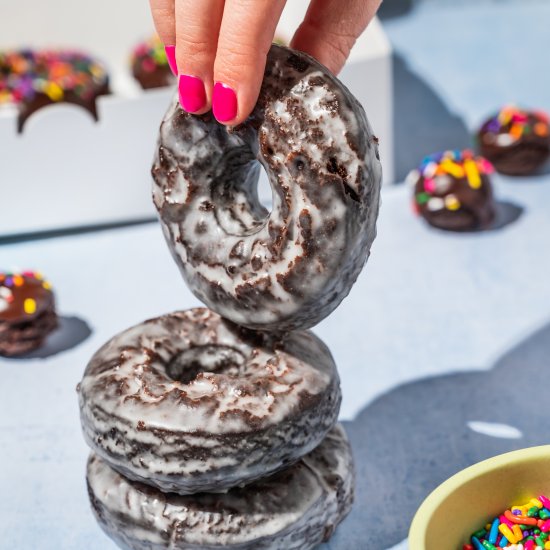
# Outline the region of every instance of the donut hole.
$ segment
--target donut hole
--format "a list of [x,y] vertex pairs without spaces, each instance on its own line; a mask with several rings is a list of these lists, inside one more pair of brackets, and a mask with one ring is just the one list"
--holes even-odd
[[[227,234],[242,237],[252,235],[259,232],[266,224],[270,214],[269,208],[271,192],[269,182],[265,173],[261,179],[261,190],[259,194],[259,184],[262,166],[248,146],[240,146],[229,151],[221,161],[216,171],[216,176],[213,180],[211,188],[212,202],[215,206],[215,215],[219,224]],[[261,195],[264,204],[260,199]]]
[[188,384],[194,381],[199,374],[210,373],[223,374],[232,377],[236,377],[241,374],[245,363],[245,357],[240,351],[230,346],[218,345],[205,345],[201,346],[192,347],[175,356],[168,364],[166,368],[166,372],[169,377],[184,384]]

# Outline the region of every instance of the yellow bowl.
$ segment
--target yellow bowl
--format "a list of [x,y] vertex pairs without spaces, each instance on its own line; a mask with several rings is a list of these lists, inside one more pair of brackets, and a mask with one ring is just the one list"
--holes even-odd
[[529,448],[500,455],[479,463],[460,472],[435,489],[422,504],[412,522],[409,535],[409,550],[461,550],[464,543],[468,543],[471,535],[512,505],[523,504],[531,498],[544,494],[550,498],[550,445]]

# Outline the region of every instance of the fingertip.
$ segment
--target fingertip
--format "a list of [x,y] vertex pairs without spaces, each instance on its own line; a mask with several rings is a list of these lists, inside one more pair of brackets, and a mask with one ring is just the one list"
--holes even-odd
[[237,92],[230,86],[222,82],[216,82],[213,89],[212,104],[212,110],[215,117],[220,123],[230,125],[237,124],[243,121],[246,117],[241,110],[240,117],[239,114],[239,109]]
[[[285,0],[246,1],[242,0],[226,0],[214,66],[214,80],[215,84],[212,98],[213,114],[221,124],[234,125],[244,122],[252,112],[257,102],[264,73],[267,56]],[[254,9],[250,8],[254,3]]]
[[180,105],[186,111],[193,114],[201,114],[208,110],[208,102],[205,85],[201,78],[190,75],[180,74],[178,77],[178,89]]
[[212,107],[214,115],[220,123],[231,125],[236,125],[245,121],[252,112],[257,102],[265,69],[268,49],[252,52],[246,48],[242,48],[238,51],[230,49],[221,49],[218,53],[214,68],[214,79],[215,83],[212,98]]

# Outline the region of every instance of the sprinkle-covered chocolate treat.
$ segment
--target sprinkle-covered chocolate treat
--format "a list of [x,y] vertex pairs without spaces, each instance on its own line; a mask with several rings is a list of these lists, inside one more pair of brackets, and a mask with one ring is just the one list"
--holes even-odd
[[153,36],[148,40],[140,43],[135,47],[131,57],[132,74],[139,83],[143,89],[147,89],[163,87],[171,85],[175,83],[175,78],[171,71],[165,51],[164,46],[158,36]]
[[474,156],[470,150],[464,151],[448,151],[431,155],[425,158],[417,169],[412,170],[407,177],[407,182],[414,186],[413,208],[430,224],[441,229],[459,231],[468,231],[486,228],[494,221],[495,209],[491,183],[488,176],[493,170],[492,165],[484,158]]
[[0,355],[11,356],[25,353],[39,347],[47,336],[56,328],[58,323],[55,308],[55,301],[51,286],[39,273],[26,271],[22,273],[0,273]]
[[20,132],[26,120],[30,115],[40,108],[53,103],[65,102],[82,106],[97,120],[96,97],[109,93],[108,75],[104,66],[87,55],[80,52],[68,50],[50,51],[14,50],[12,51],[0,51],[0,105],[4,103],[14,103],[20,107],[18,126]]
[[545,112],[523,110],[513,106],[505,106],[496,114],[483,123],[478,134],[480,153],[489,160],[500,173],[511,175],[528,175],[537,171],[548,159],[550,155],[550,144],[549,117]]

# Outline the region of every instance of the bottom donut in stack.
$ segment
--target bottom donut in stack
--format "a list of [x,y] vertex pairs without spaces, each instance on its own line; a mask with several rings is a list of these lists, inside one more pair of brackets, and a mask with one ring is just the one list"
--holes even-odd
[[353,468],[351,452],[343,428],[337,424],[316,449],[287,469],[243,487],[234,488],[225,493],[201,493],[185,496],[163,492],[138,482],[132,482],[112,469],[94,453],[90,457],[87,470],[88,489],[95,516],[102,528],[121,548],[137,550],[183,549],[187,550],[224,548],[238,550],[251,549],[304,550],[313,548],[330,537],[337,525],[349,512],[353,499]]
[[255,331],[231,323],[206,308],[197,308],[148,320],[115,336],[92,357],[78,390],[84,436],[93,451],[88,464],[88,487],[93,508],[100,525],[122,547],[136,550],[222,548],[249,549],[310,549],[328,538],[351,507],[353,496],[353,468],[350,448],[342,428],[336,425],[341,399],[338,372],[328,348],[310,331],[296,331],[282,335]]

